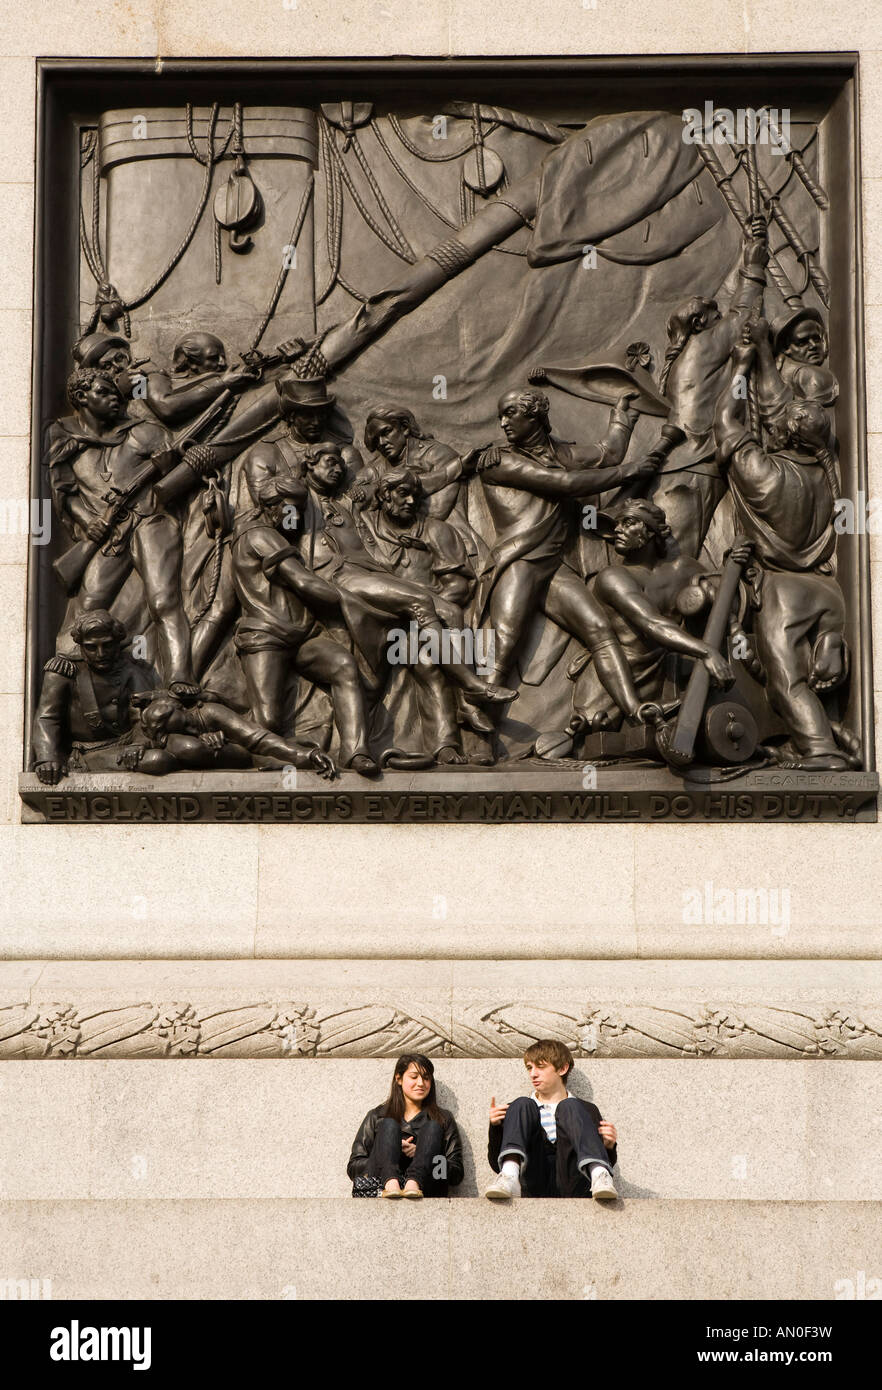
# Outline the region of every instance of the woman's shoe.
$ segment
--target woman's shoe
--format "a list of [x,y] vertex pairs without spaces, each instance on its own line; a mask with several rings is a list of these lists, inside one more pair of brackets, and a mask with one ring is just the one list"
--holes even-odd
[[395,1199],[401,1198],[404,1195],[398,1181],[392,1178],[383,1189],[380,1195],[384,1198]]
[[422,1199],[424,1195],[415,1180],[409,1180],[406,1184],[401,1194],[403,1197],[415,1200]]

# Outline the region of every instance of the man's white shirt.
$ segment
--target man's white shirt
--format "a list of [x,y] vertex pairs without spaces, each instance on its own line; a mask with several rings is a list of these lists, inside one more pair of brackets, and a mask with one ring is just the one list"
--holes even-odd
[[557,1105],[563,1100],[570,1098],[568,1094],[555,1102],[542,1102],[534,1091],[531,1096],[539,1108],[540,1116],[540,1122],[550,1142],[556,1144],[556,1124],[555,1113]]

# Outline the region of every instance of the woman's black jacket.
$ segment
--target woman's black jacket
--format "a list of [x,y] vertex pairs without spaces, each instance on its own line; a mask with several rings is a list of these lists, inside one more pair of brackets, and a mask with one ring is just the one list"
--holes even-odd
[[[446,1195],[447,1187],[456,1187],[462,1182],[464,1174],[462,1143],[456,1122],[449,1112],[441,1109],[443,1150],[447,1166],[447,1179],[439,1180],[438,1195]],[[384,1117],[386,1106],[385,1102],[366,1113],[353,1143],[346,1172],[352,1181],[366,1172],[369,1156],[373,1146],[379,1121]],[[400,1122],[403,1135],[415,1135],[429,1119],[427,1111],[423,1110],[409,1120]],[[406,1172],[411,1160],[402,1154],[402,1170]]]

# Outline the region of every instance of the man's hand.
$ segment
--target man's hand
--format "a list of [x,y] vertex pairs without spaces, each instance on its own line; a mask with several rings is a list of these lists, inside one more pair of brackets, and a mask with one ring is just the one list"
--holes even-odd
[[765,220],[762,216],[756,215],[750,219],[748,226],[748,236],[744,243],[743,262],[745,269],[762,269],[768,264],[769,252],[767,237],[767,225]]
[[[477,472],[478,460],[485,451],[485,447],[478,447],[470,450],[461,456],[462,472],[462,478],[471,478]],[[491,446],[497,449],[498,446]]]
[[632,407],[631,403],[639,393],[633,390],[629,389],[621,392],[613,409],[612,414],[617,423],[621,423],[633,430],[639,418],[639,412]]
[[199,740],[205,746],[213,751],[218,752],[223,748],[225,740],[223,732],[219,731],[209,731],[199,735]]
[[769,338],[769,324],[767,320],[761,317],[754,319],[749,317],[745,322],[742,332],[742,340],[758,346]]
[[734,674],[729,664],[718,651],[710,648],[702,660],[713,684],[718,687],[727,688],[734,683]]
[[86,529],[86,534],[89,540],[99,545],[105,541],[112,529],[112,524],[104,519],[97,516],[94,520],[90,521]]
[[64,776],[64,765],[61,761],[48,760],[36,764],[34,769],[39,780],[44,783],[54,785]]
[[311,345],[305,340],[296,336],[294,339],[286,340],[278,345],[276,350],[288,364],[297,360],[305,354],[309,349]]
[[135,744],[123,750],[117,759],[117,764],[124,769],[128,771],[136,771],[147,747],[142,744]]
[[401,1146],[402,1152],[406,1157],[411,1158],[415,1155],[416,1147],[416,1139],[412,1136],[402,1135]]
[[508,1108],[508,1104],[497,1104],[495,1096],[491,1097],[490,1110],[490,1125],[498,1125],[502,1124]]
[[756,344],[748,339],[735,344],[731,356],[731,360],[736,372],[745,373],[753,363],[756,353]]
[[767,220],[762,214],[758,213],[749,218],[747,226],[747,231],[750,238],[758,239],[766,236],[767,230]]
[[338,775],[338,770],[333,758],[319,749],[313,749],[310,754],[310,766],[322,777],[330,780]]
[[221,383],[224,388],[234,391],[242,389],[250,385],[254,385],[260,378],[260,370],[246,367],[233,367],[224,372],[221,378]]
[[753,551],[753,544],[750,540],[742,542],[739,546],[733,546],[726,558],[731,560],[743,567],[750,561]]
[[484,449],[473,450],[463,461],[463,476],[467,476],[466,469],[466,462],[471,459],[472,454],[478,455],[477,471],[481,473],[499,465],[503,446],[497,443],[493,443]]
[[610,1150],[615,1147],[617,1140],[617,1132],[615,1127],[611,1122],[603,1121],[598,1126],[598,1131],[605,1147]]
[[660,460],[650,457],[621,464],[620,470],[622,481],[627,482],[648,479],[654,477],[660,465]]
[[800,436],[809,447],[819,452],[821,451],[830,452],[829,447],[830,441],[823,427],[816,429],[810,426],[806,420],[801,420],[800,425]]

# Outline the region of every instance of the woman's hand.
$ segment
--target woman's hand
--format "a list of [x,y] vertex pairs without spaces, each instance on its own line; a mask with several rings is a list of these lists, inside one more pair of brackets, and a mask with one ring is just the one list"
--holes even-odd
[[610,1150],[615,1147],[617,1140],[617,1132],[615,1126],[611,1123],[602,1121],[598,1126],[598,1131],[605,1147]]
[[490,1110],[490,1125],[497,1125],[502,1124],[509,1105],[507,1104],[498,1105],[495,1097],[491,1097]]
[[403,1135],[401,1143],[402,1152],[406,1157],[411,1158],[415,1155],[416,1147],[416,1141],[414,1137],[409,1135]]

